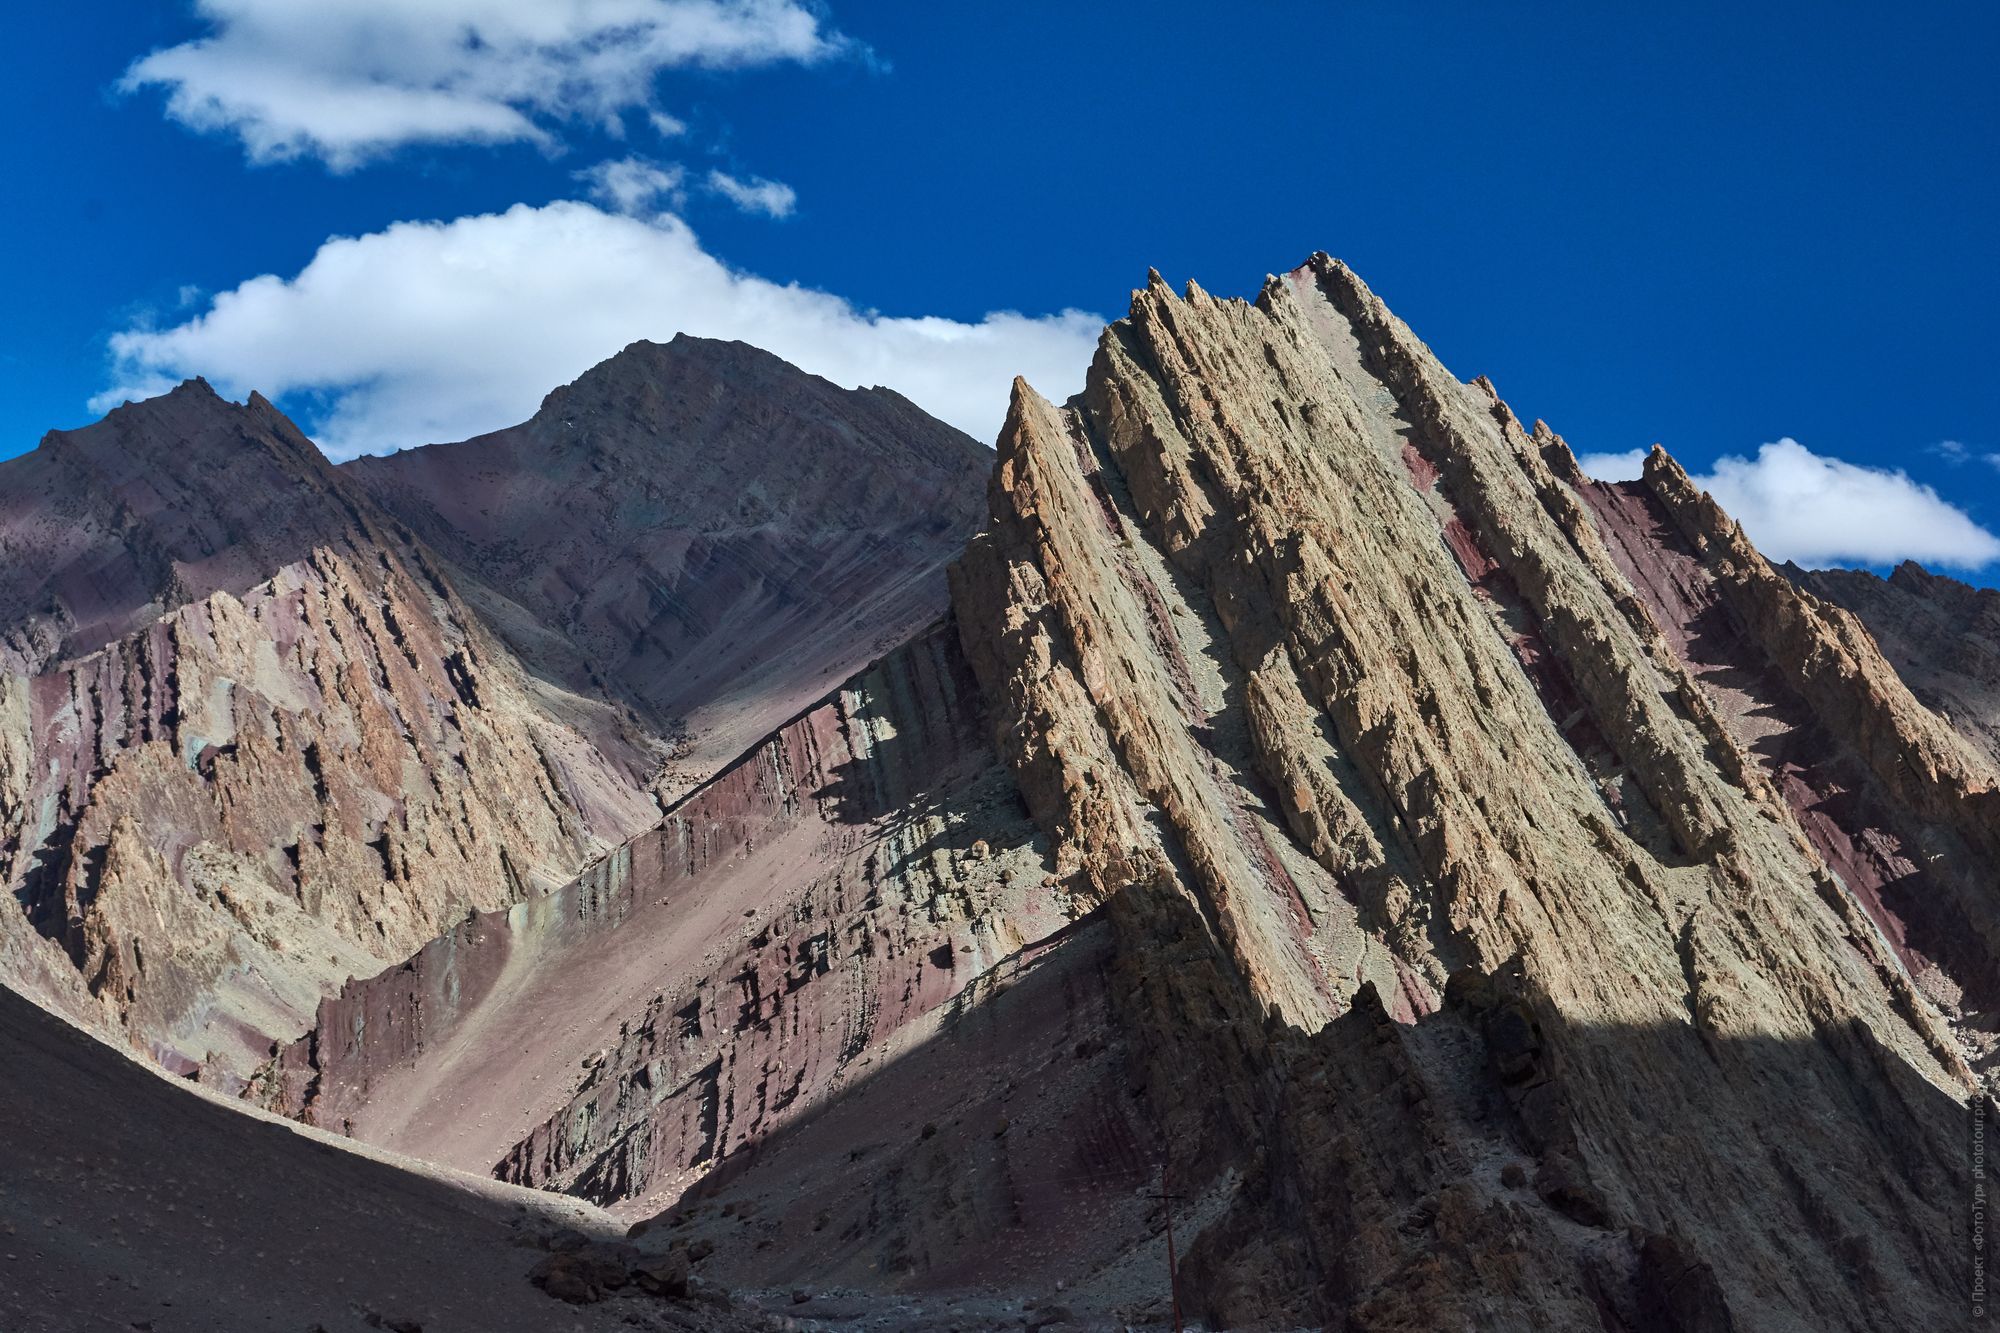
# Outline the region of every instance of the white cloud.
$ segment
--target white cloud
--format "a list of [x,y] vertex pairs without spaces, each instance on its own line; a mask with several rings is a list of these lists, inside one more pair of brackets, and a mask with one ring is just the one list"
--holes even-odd
[[746,181],[714,169],[707,177],[710,190],[728,197],[741,211],[779,218],[788,216],[795,210],[797,195],[789,185],[759,177],[753,177]]
[[1003,311],[971,323],[936,317],[896,318],[861,309],[834,295],[734,271],[706,251],[684,221],[667,213],[641,220],[569,201],[441,222],[406,222],[363,237],[329,239],[295,277],[260,276],[215,296],[203,314],[169,328],[132,328],[111,339],[118,385],[92,402],[96,410],[160,391],[182,378],[202,373],[227,394],[303,395],[325,406],[305,423],[334,457],[470,436],[531,416],[545,393],[637,339],[666,340],[677,332],[747,341],[845,386],[885,384],[985,442],[995,439],[1015,373],[1059,400],[1079,389],[1103,322],[1076,310],[1037,319]]
[[678,118],[656,109],[648,113],[648,119],[657,135],[663,138],[675,138],[687,133],[688,125]]
[[1581,454],[1577,459],[1578,465],[1585,474],[1600,481],[1617,482],[1637,480],[1643,475],[1643,466],[1647,450],[1635,449],[1626,452]]
[[[1899,470],[1871,468],[1816,454],[1792,438],[1762,445],[1755,460],[1735,455],[1720,457],[1710,472],[1690,478],[1737,520],[1764,556],[1811,566],[1851,564],[1889,565],[1905,560],[1961,569],[1978,569],[2000,560],[2000,539],[1932,489]],[[1585,473],[1604,481],[1636,478],[1644,452],[1585,455],[1578,460]]]
[[574,174],[575,178],[589,185],[591,196],[619,213],[636,215],[677,206],[680,200],[685,173],[680,165],[656,163],[638,156],[602,162]]
[[1929,452],[1936,454],[1955,466],[1965,462],[1971,454],[1968,447],[1961,442],[1954,440],[1943,440],[1929,447]]
[[121,88],[162,87],[170,116],[197,130],[236,133],[253,161],[318,156],[338,171],[410,142],[553,142],[550,122],[589,121],[612,128],[624,110],[647,110],[660,133],[680,123],[653,108],[655,78],[676,67],[730,68],[784,62],[814,62],[851,48],[848,40],[827,28],[802,0],[348,0],[195,0],[212,29],[205,37],[148,54],[126,71]]

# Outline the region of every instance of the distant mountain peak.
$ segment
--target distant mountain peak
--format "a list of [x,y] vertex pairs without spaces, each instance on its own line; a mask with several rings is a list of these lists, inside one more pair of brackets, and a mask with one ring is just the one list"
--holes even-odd
[[312,441],[265,397],[254,392],[241,404],[223,398],[199,376],[159,396],[120,405],[88,427],[48,433],[35,451],[0,463],[0,535],[8,546],[6,576],[0,595],[0,659],[29,670],[56,656],[87,652],[167,609],[219,589],[240,592],[321,544],[368,540],[361,511]]

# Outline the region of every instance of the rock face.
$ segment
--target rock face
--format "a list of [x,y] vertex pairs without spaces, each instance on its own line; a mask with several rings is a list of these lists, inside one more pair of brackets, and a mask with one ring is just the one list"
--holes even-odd
[[666,345],[638,342],[550,396],[530,422],[477,439],[354,461],[343,470],[431,546],[489,623],[538,673],[577,692],[622,700],[679,749],[661,787],[670,798],[705,779],[847,676],[937,618],[944,606],[942,571],[978,525],[990,451],[886,389],[844,390],[749,345],[681,336]]
[[[1240,1172],[1242,1187],[1193,1244],[1183,1296],[1218,1326],[1748,1328],[1922,1327],[1958,1309],[1950,1194],[1980,1040],[1960,995],[1991,961],[1993,767],[1912,697],[1857,622],[1771,569],[1662,454],[1637,488],[1595,488],[1547,428],[1525,431],[1485,385],[1460,385],[1347,269],[1321,255],[1243,304],[1151,283],[1103,340],[1083,396],[1060,410],[1018,385],[991,491],[992,523],[953,576],[957,618],[1012,768],[1074,898],[1100,903],[1115,937],[1110,1003],[1145,1068],[1143,1100],[1190,1191]],[[1977,928],[1953,950],[1909,918],[1911,949],[1885,923],[1897,897],[1870,855],[1921,850],[1948,921]]]
[[[427,556],[327,465],[309,441],[259,398],[238,408],[195,382],[0,467],[0,491],[13,515],[38,515],[23,492],[59,482],[55,507],[81,506],[75,540],[40,544],[21,564],[49,590],[41,609],[12,624],[23,669],[0,683],[8,758],[0,777],[6,880],[23,910],[6,918],[10,975],[70,1010],[112,1021],[170,1068],[231,1083],[262,1059],[273,1038],[296,1033],[339,980],[406,957],[465,913],[551,886],[655,816],[637,744],[603,748],[538,704],[519,665],[488,637]],[[24,517],[8,533],[23,549],[37,526]],[[108,496],[117,496],[118,527],[100,532]]]
[[950,628],[933,629],[834,691],[583,877],[544,898],[473,918],[398,968],[349,986],[323,1006],[315,1031],[283,1052],[265,1078],[265,1104],[383,1146],[639,1212],[677,1197],[686,1185],[921,1042],[996,965],[1064,928],[1069,914],[1045,880],[1040,841],[985,739],[988,724]]

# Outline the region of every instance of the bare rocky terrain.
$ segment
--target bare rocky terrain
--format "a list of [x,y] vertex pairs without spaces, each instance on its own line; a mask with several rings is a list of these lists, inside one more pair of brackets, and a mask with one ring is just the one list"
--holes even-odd
[[[1487,381],[1458,382],[1345,266],[1320,254],[1244,303],[1148,281],[1066,405],[1021,384],[993,455],[884,390],[843,392],[745,346],[686,340],[627,348],[508,432],[333,469],[262,399],[239,408],[192,384],[0,467],[0,538],[12,568],[0,693],[0,809],[17,911],[0,930],[0,981],[160,1069],[0,993],[8,1190],[1,1306],[26,1328],[1167,1328],[1170,1224],[1184,1318],[1204,1328],[1734,1330],[1929,1329],[1962,1323],[1969,1110],[1993,1094],[2000,957],[2000,787],[1993,595],[1906,566],[1892,577],[1772,567],[1662,450],[1634,483],[1592,482],[1552,429],[1519,422]],[[210,496],[166,460],[213,457],[230,493]]]
[[978,524],[991,451],[887,389],[842,390],[752,346],[681,336],[667,344],[637,343],[551,395],[531,421],[485,437],[353,461],[342,470],[429,545],[496,633],[544,679],[625,705],[674,751],[656,786],[671,799],[713,774],[846,677],[935,620],[944,610],[942,571]]

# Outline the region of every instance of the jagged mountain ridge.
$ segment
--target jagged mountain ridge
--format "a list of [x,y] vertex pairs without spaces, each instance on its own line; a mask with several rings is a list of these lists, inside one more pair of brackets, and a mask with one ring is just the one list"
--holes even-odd
[[1995,765],[2000,765],[2000,590],[1971,586],[1905,561],[1886,579],[1862,570],[1805,571],[1787,565],[1784,572],[1821,597],[1842,606],[1861,619],[1918,699],[1953,725]]
[[195,379],[162,396],[121,407],[90,427],[49,433],[37,450],[0,464],[0,558],[9,574],[0,593],[0,659],[9,671],[32,676],[57,660],[86,654],[179,607],[218,591],[241,594],[318,547],[367,547],[373,536],[318,449],[260,394],[239,408],[221,400],[204,379]]
[[[1021,386],[1001,443],[990,524],[955,577],[954,600],[1009,763],[1081,897],[1103,901],[1118,942],[1113,1009],[1150,1070],[1148,1097],[1190,1185],[1243,1172],[1244,1186],[1189,1255],[1199,1310],[1218,1326],[1756,1328],[1921,1326],[1951,1317],[1953,1223],[1935,1191],[1952,1173],[1984,1017],[1951,992],[1991,959],[1982,938],[1940,984],[1882,938],[1873,889],[1841,849],[1882,833],[1925,841],[1960,912],[1991,920],[1993,770],[1910,695],[1858,624],[1777,574],[1662,453],[1649,462],[1643,500],[1663,531],[1621,523],[1550,431],[1525,431],[1485,385],[1461,386],[1345,267],[1320,255],[1244,304],[1151,282],[1102,342],[1083,397],[1058,411]],[[1777,700],[1690,648],[1682,605],[1699,598],[1774,684],[1790,692],[1886,831],[1797,795],[1758,724]],[[1265,850],[1275,812],[1339,890],[1330,903]],[[1394,990],[1367,975],[1372,949],[1394,959]],[[1344,948],[1351,916],[1368,942]]]

